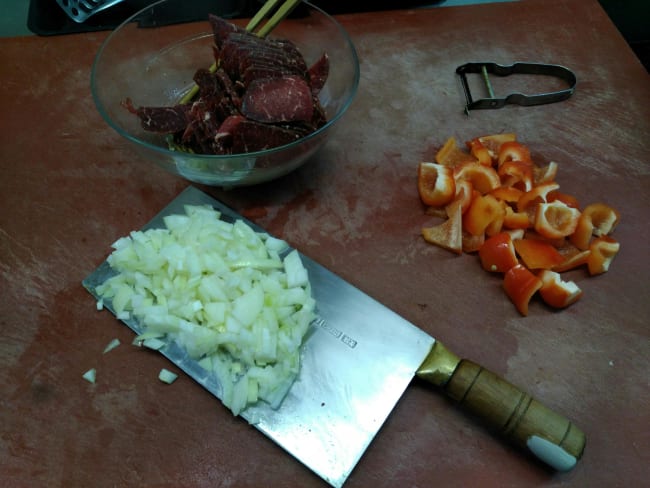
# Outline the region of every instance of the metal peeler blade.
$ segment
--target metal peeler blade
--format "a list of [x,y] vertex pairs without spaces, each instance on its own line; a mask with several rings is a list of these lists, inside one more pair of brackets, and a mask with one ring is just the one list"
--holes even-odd
[[82,23],[93,15],[112,6],[122,2],[123,0],[57,0],[57,3],[72,20],[78,23]]
[[[503,65],[491,62],[472,62],[460,66],[455,70],[461,80],[466,99],[465,113],[475,109],[494,109],[501,108],[508,104],[516,104],[524,106],[530,106],[557,102],[565,100],[573,94],[577,81],[575,74],[569,69],[561,65],[537,63],[528,63],[520,62],[509,65]],[[515,74],[544,75],[551,76],[562,79],[568,84],[568,88],[558,91],[528,95],[516,92],[503,97],[495,97],[488,74],[499,76],[507,76]],[[475,100],[472,96],[467,79],[467,73],[475,73],[482,74],[490,98],[483,98]]]

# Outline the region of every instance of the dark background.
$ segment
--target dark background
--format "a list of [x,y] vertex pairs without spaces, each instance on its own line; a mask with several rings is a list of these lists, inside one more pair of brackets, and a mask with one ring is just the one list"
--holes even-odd
[[[128,0],[95,15],[82,24],[78,24],[69,19],[54,0],[31,0],[28,15],[28,27],[33,33],[44,36],[103,30],[110,30],[134,13],[150,4],[153,0]],[[598,0],[618,29],[649,72],[650,72],[650,0]],[[370,1],[312,0],[311,2],[332,14],[349,13],[363,11],[411,8],[435,5],[444,6],[445,0],[378,0]],[[221,12],[212,12],[227,17],[248,17],[260,7],[261,0],[224,0],[221,4]],[[214,0],[194,0],[186,2],[182,11],[174,14],[174,21],[192,21],[204,18],[208,3],[213,6],[209,10],[214,11]]]

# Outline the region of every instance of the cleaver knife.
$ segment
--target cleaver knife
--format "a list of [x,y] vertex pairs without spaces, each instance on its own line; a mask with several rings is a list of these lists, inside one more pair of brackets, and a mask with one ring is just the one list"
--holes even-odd
[[[583,454],[585,436],[571,421],[547,408],[517,387],[471,361],[460,358],[426,333],[316,262],[301,254],[304,265],[307,269],[317,307],[317,315],[301,348],[301,367],[298,377],[277,410],[262,402],[249,406],[240,415],[333,487],[338,488],[343,485],[407,388],[416,376],[433,384],[487,425],[556,470],[569,471]],[[166,215],[184,213],[184,205],[212,205],[226,221],[243,220],[257,231],[264,231],[208,195],[191,186],[181,193],[142,229],[161,228]],[[161,353],[216,397],[221,398],[222,390],[216,379],[189,357],[174,342],[160,349]],[[96,287],[114,273],[105,261],[83,281],[84,287],[97,298]],[[137,334],[144,332],[140,324],[132,319],[122,320]],[[109,301],[103,305],[114,313]]]

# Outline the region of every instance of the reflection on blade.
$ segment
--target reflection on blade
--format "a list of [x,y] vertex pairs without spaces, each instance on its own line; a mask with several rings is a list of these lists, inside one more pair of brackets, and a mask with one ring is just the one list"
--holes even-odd
[[[341,487],[411,381],[417,369],[433,345],[434,339],[340,278],[301,254],[303,263],[308,270],[318,314],[302,348],[300,374],[279,408],[275,410],[262,401],[244,411],[242,416],[279,445],[333,486]],[[244,219],[199,190],[190,186],[144,228],[163,227],[162,216],[182,212],[184,205],[210,204],[222,213],[225,218]],[[221,398],[221,388],[217,381],[175,344],[170,344],[159,351],[214,395]],[[111,274],[110,266],[105,262],[82,283],[95,296],[95,288]],[[136,321],[126,320],[126,324],[138,334],[144,332]],[[255,230],[263,230],[247,221]]]

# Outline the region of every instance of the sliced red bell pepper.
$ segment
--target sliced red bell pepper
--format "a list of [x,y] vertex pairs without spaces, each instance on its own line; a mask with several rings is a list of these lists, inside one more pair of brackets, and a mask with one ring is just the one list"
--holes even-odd
[[506,212],[503,223],[503,227],[509,229],[527,229],[531,227],[532,223],[528,212],[515,212],[510,206],[506,206]]
[[478,160],[472,155],[458,147],[455,137],[450,137],[435,155],[435,162],[447,166],[453,167],[459,164],[467,162],[478,162]]
[[506,210],[508,207],[505,202],[497,200],[499,207],[496,214],[494,219],[489,223],[485,230],[486,237],[492,236],[502,231],[506,213]]
[[502,186],[511,187],[515,187],[525,192],[530,191],[533,187],[533,169],[531,163],[520,161],[506,161],[499,166],[498,173],[502,183]]
[[519,263],[518,261],[511,236],[505,232],[501,232],[488,238],[483,244],[478,252],[482,267],[487,271],[505,273],[512,267]]
[[422,234],[425,240],[430,243],[459,254],[463,253],[462,228],[462,215],[460,202],[455,202],[448,207],[449,218],[441,224],[435,226],[422,229]]
[[493,160],[489,150],[483,144],[477,137],[467,142],[466,144],[469,149],[471,154],[477,159],[479,163],[485,166],[493,166]]
[[454,178],[456,181],[461,180],[467,180],[471,182],[474,189],[478,191],[483,195],[501,186],[501,182],[499,176],[494,168],[482,165],[477,162],[472,163],[462,163],[454,167],[453,172]]
[[585,207],[578,221],[577,226],[571,238],[571,242],[580,249],[585,250],[589,248],[589,244],[593,236],[600,236],[610,234],[618,224],[620,217],[619,211],[603,203],[594,203]]
[[580,207],[578,200],[574,196],[554,190],[548,193],[546,197],[547,202],[560,201],[564,203],[569,207],[579,209]]
[[587,264],[590,275],[595,275],[607,272],[611,263],[620,250],[620,244],[614,239],[608,236],[603,236],[595,238],[591,243],[589,247],[590,253],[587,259]]
[[446,207],[439,207],[427,206],[425,213],[426,215],[444,219],[448,218]]
[[464,252],[470,254],[479,251],[485,241],[485,234],[473,235],[463,229],[462,238],[462,247]]
[[551,269],[560,263],[564,262],[564,258],[555,247],[547,242],[540,240],[523,238],[514,241],[514,247],[518,255],[522,260],[526,267],[532,270],[539,269]]
[[515,240],[524,238],[525,234],[525,233],[524,229],[506,229],[502,232],[508,233],[511,237],[514,243]]
[[509,204],[516,204],[521,197],[525,192],[521,190],[512,186],[501,186],[489,192],[492,196]]
[[558,164],[554,162],[550,162],[545,166],[535,166],[533,170],[533,181],[534,187],[544,183],[548,183],[554,181],[557,175],[558,169]]
[[461,205],[461,210],[464,214],[470,206],[474,197],[480,195],[480,193],[474,190],[471,182],[467,180],[459,180],[455,182],[456,186],[456,195],[454,201],[459,201]]
[[529,303],[534,294],[542,287],[542,280],[521,264],[517,264],[511,268],[505,273],[504,278],[503,285],[506,293],[517,309],[522,315],[527,316],[528,312]]
[[493,161],[493,165],[497,165],[499,151],[502,144],[516,140],[516,134],[512,133],[504,133],[500,134],[494,134],[481,136],[477,138],[483,146],[487,148]]
[[564,260],[560,263],[552,268],[553,271],[562,272],[585,265],[591,251],[587,250],[580,250],[570,242],[567,241],[557,247],[558,251],[562,256]]
[[548,243],[552,245],[558,249],[563,246],[566,245],[567,241],[565,237],[555,238],[549,238],[542,235],[538,233],[533,229],[528,229],[525,233],[525,238],[530,239],[534,239],[543,241]]
[[559,273],[549,270],[543,270],[538,275],[542,282],[539,292],[544,302],[555,308],[565,308],[574,303],[582,297],[583,293],[581,289],[572,281],[564,281]]
[[552,191],[559,189],[559,184],[555,182],[549,182],[536,186],[529,191],[523,194],[517,203],[517,211],[524,211],[530,206],[540,203],[546,202],[547,194]]
[[418,167],[418,189],[420,197],[423,203],[427,205],[437,207],[445,205],[451,201],[455,195],[455,183],[452,171],[450,167],[430,162],[421,162]]
[[524,145],[517,141],[507,141],[500,145],[498,155],[498,167],[501,167],[506,161],[518,161],[532,164],[532,161],[529,149]]
[[586,264],[591,253],[591,250],[585,250],[572,255],[566,256],[563,262],[553,267],[552,270],[558,272],[564,272],[573,269],[577,268]]
[[[494,225],[490,230],[495,230],[500,221],[502,223],[505,216],[505,203],[488,194],[486,195],[479,195],[474,198],[470,206],[463,216],[463,228],[472,235],[477,236],[485,234],[489,226]],[[498,230],[492,233],[495,234]]]
[[581,212],[577,209],[568,206],[563,202],[558,200],[548,203],[538,203],[536,208],[534,227],[539,234],[550,239],[561,238],[571,235],[576,229]]
[[587,215],[591,219],[593,227],[593,234],[597,237],[611,234],[618,224],[620,217],[619,211],[603,203],[594,203],[587,206],[582,213]]

